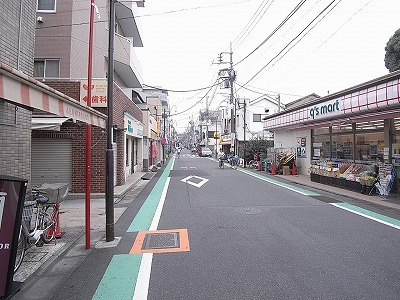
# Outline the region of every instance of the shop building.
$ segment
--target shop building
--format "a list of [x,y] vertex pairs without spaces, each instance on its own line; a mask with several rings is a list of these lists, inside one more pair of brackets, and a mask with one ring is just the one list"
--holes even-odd
[[[32,111],[34,110],[42,114],[47,114],[56,117],[59,123],[69,120],[91,125],[101,131],[106,127],[106,116],[100,112],[80,104],[78,101],[33,78],[34,68],[34,57],[36,14],[37,1],[29,0],[27,1],[5,1],[0,15],[3,20],[7,20],[0,29],[0,113],[0,162],[1,174],[23,178],[28,180],[28,185],[32,186],[32,156],[31,152],[32,144]],[[46,150],[47,155],[52,151],[47,145],[42,149]]]
[[[396,176],[400,162],[400,70],[333,94],[289,107],[283,112],[267,117],[264,124],[264,130],[274,131],[274,142],[275,148],[295,149],[297,172],[301,174],[311,174],[311,179],[329,184],[339,185],[344,183],[331,178],[345,179],[350,182],[359,182],[364,178],[361,174],[367,170],[371,170],[374,165],[387,172],[392,168]],[[397,175],[392,192],[397,191]],[[359,185],[355,184],[352,189],[358,189]],[[351,183],[347,186],[351,188]]]
[[[143,101],[133,89],[141,87],[143,82],[142,69],[134,51],[134,47],[143,47],[141,22],[133,16],[138,15],[138,7],[143,6],[143,1],[115,2],[114,54],[113,111],[113,126],[112,135],[114,155],[114,185],[122,185],[130,174],[143,170],[143,114],[139,106]],[[38,6],[36,27],[33,75],[39,80],[77,100],[84,106],[88,104],[87,93],[89,85],[87,81],[88,71],[89,23],[76,20],[90,20],[90,3],[74,0],[67,0],[53,5],[49,4],[45,9]],[[72,193],[81,193],[85,191],[85,158],[86,130],[82,123],[70,119],[61,123],[57,131],[34,130],[32,148],[36,160],[31,163],[38,166],[32,169],[32,178],[37,182],[51,182],[55,180],[70,183]],[[107,102],[108,42],[109,31],[107,27],[110,7],[109,1],[101,0],[96,3],[97,12],[100,19],[96,18],[93,25],[93,61],[91,89],[91,107],[100,113],[107,114]],[[106,164],[105,159],[107,134],[105,130],[93,128],[91,140],[91,192],[100,193],[105,191]],[[39,111],[34,111],[32,119],[50,118]],[[49,154],[42,151],[46,144],[54,150]]]

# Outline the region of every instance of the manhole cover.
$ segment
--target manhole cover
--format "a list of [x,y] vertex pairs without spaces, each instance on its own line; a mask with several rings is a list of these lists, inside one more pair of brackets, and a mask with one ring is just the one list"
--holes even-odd
[[236,208],[235,211],[236,212],[242,214],[247,214],[249,215],[254,214],[258,214],[262,211],[260,209],[249,207],[244,207],[240,208]]
[[171,233],[150,233],[146,234],[141,248],[143,250],[153,249],[172,248],[179,248],[180,246],[179,236],[179,232],[173,232]]

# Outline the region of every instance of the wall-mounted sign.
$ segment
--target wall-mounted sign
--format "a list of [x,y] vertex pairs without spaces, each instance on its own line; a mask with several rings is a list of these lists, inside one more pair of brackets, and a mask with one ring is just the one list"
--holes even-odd
[[304,137],[297,137],[297,144],[296,151],[297,157],[306,157],[306,138]]
[[[92,80],[91,89],[91,106],[94,107],[107,107],[107,80]],[[88,81],[86,80],[81,80],[80,85],[80,100],[81,104],[86,105],[87,105],[87,99],[89,86],[88,85]]]

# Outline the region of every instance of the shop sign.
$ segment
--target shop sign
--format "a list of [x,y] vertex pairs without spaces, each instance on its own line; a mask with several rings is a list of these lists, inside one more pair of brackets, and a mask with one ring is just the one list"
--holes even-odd
[[5,176],[0,176],[0,267],[0,298],[6,297],[11,294],[13,279],[16,250],[16,246],[18,242],[18,236],[23,204],[25,197],[27,182],[26,180]]
[[335,99],[333,103],[332,101],[321,103],[323,104],[316,105],[313,107],[309,108],[309,114],[312,119],[324,118],[335,115],[336,115],[342,112],[341,111],[339,103],[339,99]]
[[141,122],[135,119],[129,115],[130,114],[125,113],[124,118],[124,128],[127,135],[138,137],[142,137],[143,135],[143,126]]
[[[92,80],[91,89],[91,106],[94,107],[107,107],[107,80]],[[80,85],[80,103],[83,105],[87,105],[88,99],[87,100],[89,86],[88,85],[88,81],[86,80],[81,80]]]
[[306,157],[306,138],[304,137],[298,137],[297,140],[297,144],[296,151],[297,157]]

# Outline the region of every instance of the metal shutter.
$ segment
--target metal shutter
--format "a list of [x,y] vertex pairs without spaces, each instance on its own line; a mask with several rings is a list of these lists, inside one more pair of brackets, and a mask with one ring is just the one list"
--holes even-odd
[[32,186],[39,185],[45,183],[68,183],[71,188],[72,178],[72,141],[68,139],[54,139],[32,138],[32,148],[31,152],[32,164]]

